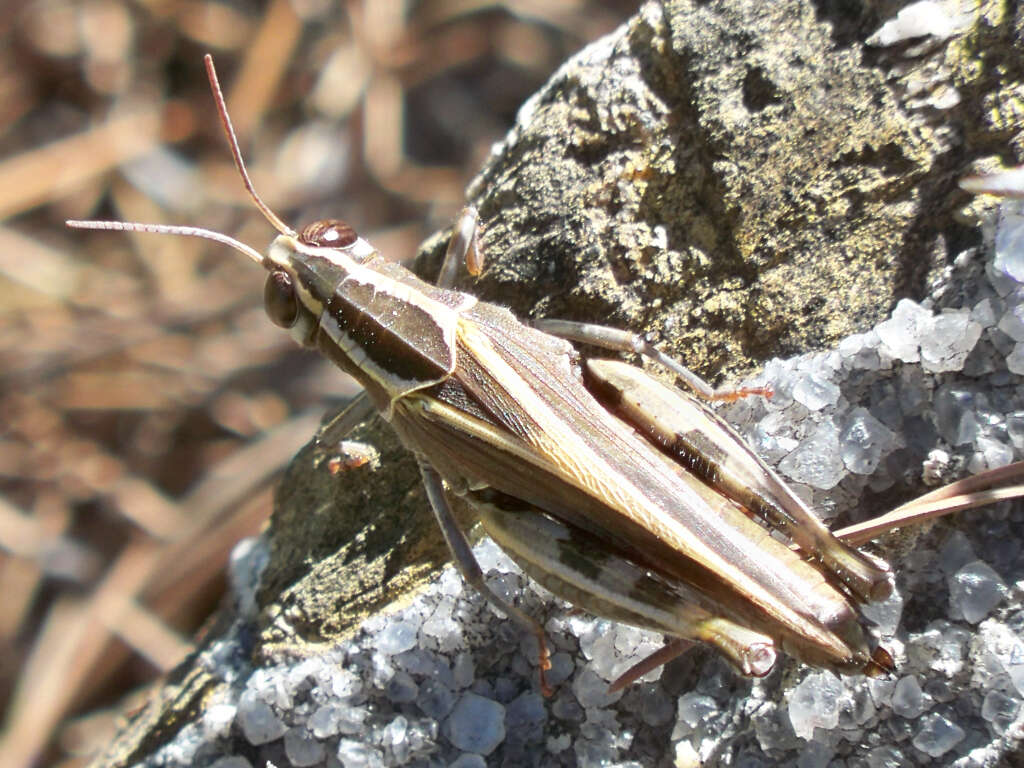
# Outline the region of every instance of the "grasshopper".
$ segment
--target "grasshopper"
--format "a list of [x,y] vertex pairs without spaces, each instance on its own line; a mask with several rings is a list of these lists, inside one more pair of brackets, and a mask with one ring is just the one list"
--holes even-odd
[[[527,325],[505,309],[450,288],[461,265],[478,274],[482,263],[476,211],[466,208],[455,227],[437,286],[386,260],[348,225],[336,220],[317,221],[296,233],[261,201],[247,174],[210,56],[206,57],[207,73],[236,166],[255,205],[279,233],[265,255],[225,235],[197,228],[120,222],[69,221],[71,227],[200,236],[241,251],[266,269],[265,308],[269,318],[305,347],[316,349],[362,384],[364,392],[317,436],[324,453],[375,412],[389,422],[418,461],[428,499],[455,561],[468,583],[538,640],[541,686],[549,664],[542,624],[490,590],[451,509],[450,496],[462,497],[476,510],[487,533],[539,583],[590,613],[662,632],[675,640],[615,683],[619,688],[697,641],[715,647],[744,675],[763,676],[773,668],[780,649],[806,663],[846,673],[879,673],[892,669],[892,659],[868,634],[858,607],[892,592],[889,567],[854,548],[855,533],[835,535],[704,401],[771,394],[763,389],[715,390],[639,336],[599,326],[545,319]],[[570,341],[652,357],[681,378],[694,394],[667,387],[634,366],[619,361],[582,359]],[[880,524],[886,531],[913,516],[907,511]]]

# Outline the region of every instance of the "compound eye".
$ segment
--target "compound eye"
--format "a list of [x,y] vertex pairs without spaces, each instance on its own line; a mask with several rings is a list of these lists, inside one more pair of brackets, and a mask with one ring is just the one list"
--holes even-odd
[[343,248],[353,244],[357,240],[358,236],[354,229],[343,221],[331,219],[317,221],[305,227],[299,236],[300,241],[307,245],[317,247]]
[[264,299],[265,310],[268,316],[275,325],[284,328],[290,328],[295,324],[298,314],[298,304],[296,294],[292,280],[289,274],[280,270],[276,270],[269,273],[265,284]]

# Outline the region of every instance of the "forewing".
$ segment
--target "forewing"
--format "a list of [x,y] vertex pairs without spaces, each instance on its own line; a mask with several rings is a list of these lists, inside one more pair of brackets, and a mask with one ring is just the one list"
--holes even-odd
[[563,342],[518,324],[510,314],[490,305],[480,305],[467,312],[457,334],[457,367],[448,382],[404,398],[393,422],[405,440],[434,465],[457,494],[486,486],[523,500],[629,554],[637,562],[694,588],[704,599],[704,606],[763,631],[806,646],[801,655],[820,664],[847,665],[867,652],[856,614],[814,568],[801,560],[745,515],[735,504],[685,472],[666,472],[665,459],[597,403],[570,369],[572,360]]

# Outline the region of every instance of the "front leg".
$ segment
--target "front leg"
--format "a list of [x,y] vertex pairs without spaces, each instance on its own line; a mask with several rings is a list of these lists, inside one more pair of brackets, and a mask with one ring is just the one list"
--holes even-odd
[[479,217],[475,207],[467,206],[460,213],[453,226],[452,233],[436,283],[439,288],[452,288],[456,281],[460,265],[464,263],[469,274],[475,276],[481,273],[483,265],[483,255],[479,242]]
[[339,413],[326,424],[322,426],[315,437],[316,451],[318,455],[323,456],[329,455],[337,451],[342,441],[360,424],[368,420],[377,414],[377,410],[364,390],[362,391]]

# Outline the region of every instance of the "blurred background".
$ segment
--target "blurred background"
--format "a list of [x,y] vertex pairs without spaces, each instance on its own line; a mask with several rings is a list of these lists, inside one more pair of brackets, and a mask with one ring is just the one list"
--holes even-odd
[[66,230],[65,218],[102,218],[196,225],[231,234],[261,251],[274,233],[247,200],[223,140],[203,69],[202,54],[213,52],[250,173],[266,202],[294,227],[324,216],[343,217],[387,255],[406,260],[429,233],[448,224],[462,203],[464,185],[512,122],[518,106],[572,53],[624,21],[637,4],[616,0],[523,0],[506,2],[381,0],[222,0],[6,0],[0,20],[0,596],[0,767],[84,764],[158,677],[182,660],[222,595],[225,564],[235,542],[259,531],[271,511],[273,478],[311,436],[325,411],[353,393],[338,371],[297,347],[262,315],[262,271],[226,248],[195,239]]

